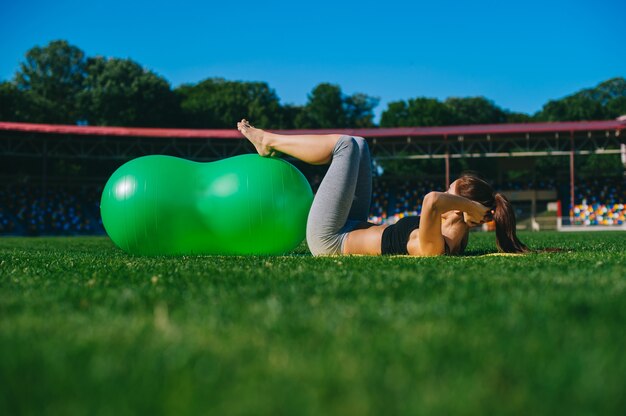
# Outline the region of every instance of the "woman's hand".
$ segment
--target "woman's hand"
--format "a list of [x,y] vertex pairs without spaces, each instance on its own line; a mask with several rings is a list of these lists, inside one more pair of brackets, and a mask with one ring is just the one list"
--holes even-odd
[[466,224],[470,227],[474,227],[482,224],[490,220],[493,213],[491,209],[485,206],[480,203],[475,201],[471,201],[470,209],[464,212],[464,220]]

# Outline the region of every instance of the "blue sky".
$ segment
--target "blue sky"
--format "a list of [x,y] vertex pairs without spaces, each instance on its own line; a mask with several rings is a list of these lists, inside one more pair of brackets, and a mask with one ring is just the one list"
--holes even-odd
[[616,76],[626,76],[626,56],[625,1],[532,0],[511,2],[497,1],[334,1],[320,0],[313,2],[281,1],[118,1],[90,1],[67,0],[22,2],[2,0],[0,6],[3,23],[0,27],[0,80],[11,79],[28,48],[64,38],[90,55],[131,58],[168,79],[174,86],[211,77],[268,82],[284,103],[303,104],[312,88],[320,82],[338,83],[346,93],[362,92],[381,98],[378,113],[391,101],[416,97],[485,96],[510,111],[535,112],[548,100],[560,97]]

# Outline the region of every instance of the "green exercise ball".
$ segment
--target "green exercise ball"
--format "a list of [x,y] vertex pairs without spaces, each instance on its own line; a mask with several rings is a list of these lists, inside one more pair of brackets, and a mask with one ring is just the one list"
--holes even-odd
[[218,254],[225,255],[270,255],[288,252],[302,242],[305,236],[306,221],[313,197],[310,186],[303,174],[286,161],[249,154],[206,163],[200,163],[169,156],[158,155],[141,157],[128,162],[115,171],[104,188],[100,206],[104,228],[115,244],[128,253],[144,255]]

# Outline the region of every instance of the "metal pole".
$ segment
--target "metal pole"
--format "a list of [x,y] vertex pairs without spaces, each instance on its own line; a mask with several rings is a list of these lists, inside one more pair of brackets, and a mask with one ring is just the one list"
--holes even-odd
[[42,200],[44,200],[45,202],[47,187],[47,140],[44,139],[43,144],[43,148],[42,169]]
[[575,187],[574,183],[575,179],[575,170],[574,157],[575,153],[574,142],[574,135],[573,131],[570,131],[570,207],[569,211],[570,223],[571,225],[573,222],[573,212],[575,201]]
[[534,225],[536,220],[537,214],[537,190],[536,188],[533,192],[531,201],[530,202],[530,230],[535,231]]
[[444,139],[446,147],[445,160],[445,190],[447,190],[450,185],[450,155],[449,150],[448,139],[447,135],[444,135]]

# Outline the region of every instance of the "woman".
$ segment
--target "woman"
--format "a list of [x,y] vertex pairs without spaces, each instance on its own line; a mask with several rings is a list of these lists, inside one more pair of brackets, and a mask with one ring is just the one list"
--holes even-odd
[[252,127],[245,119],[237,124],[238,130],[251,141],[260,156],[270,156],[277,152],[285,153],[309,164],[331,164],[316,194],[308,217],[306,234],[309,248],[313,255],[335,255],[364,254],[368,255],[405,254],[416,256],[432,256],[463,253],[467,244],[469,229],[492,219],[496,222],[496,236],[498,249],[503,252],[518,253],[528,251],[527,247],[517,239],[515,228],[516,224],[513,207],[502,194],[495,192],[489,184],[474,176],[463,176],[452,183],[447,192],[430,192],[423,199],[421,216],[404,218],[393,225],[378,225],[367,222],[370,206],[372,186],[370,153],[366,142],[363,138],[337,134],[319,135],[281,135],[268,132]]

